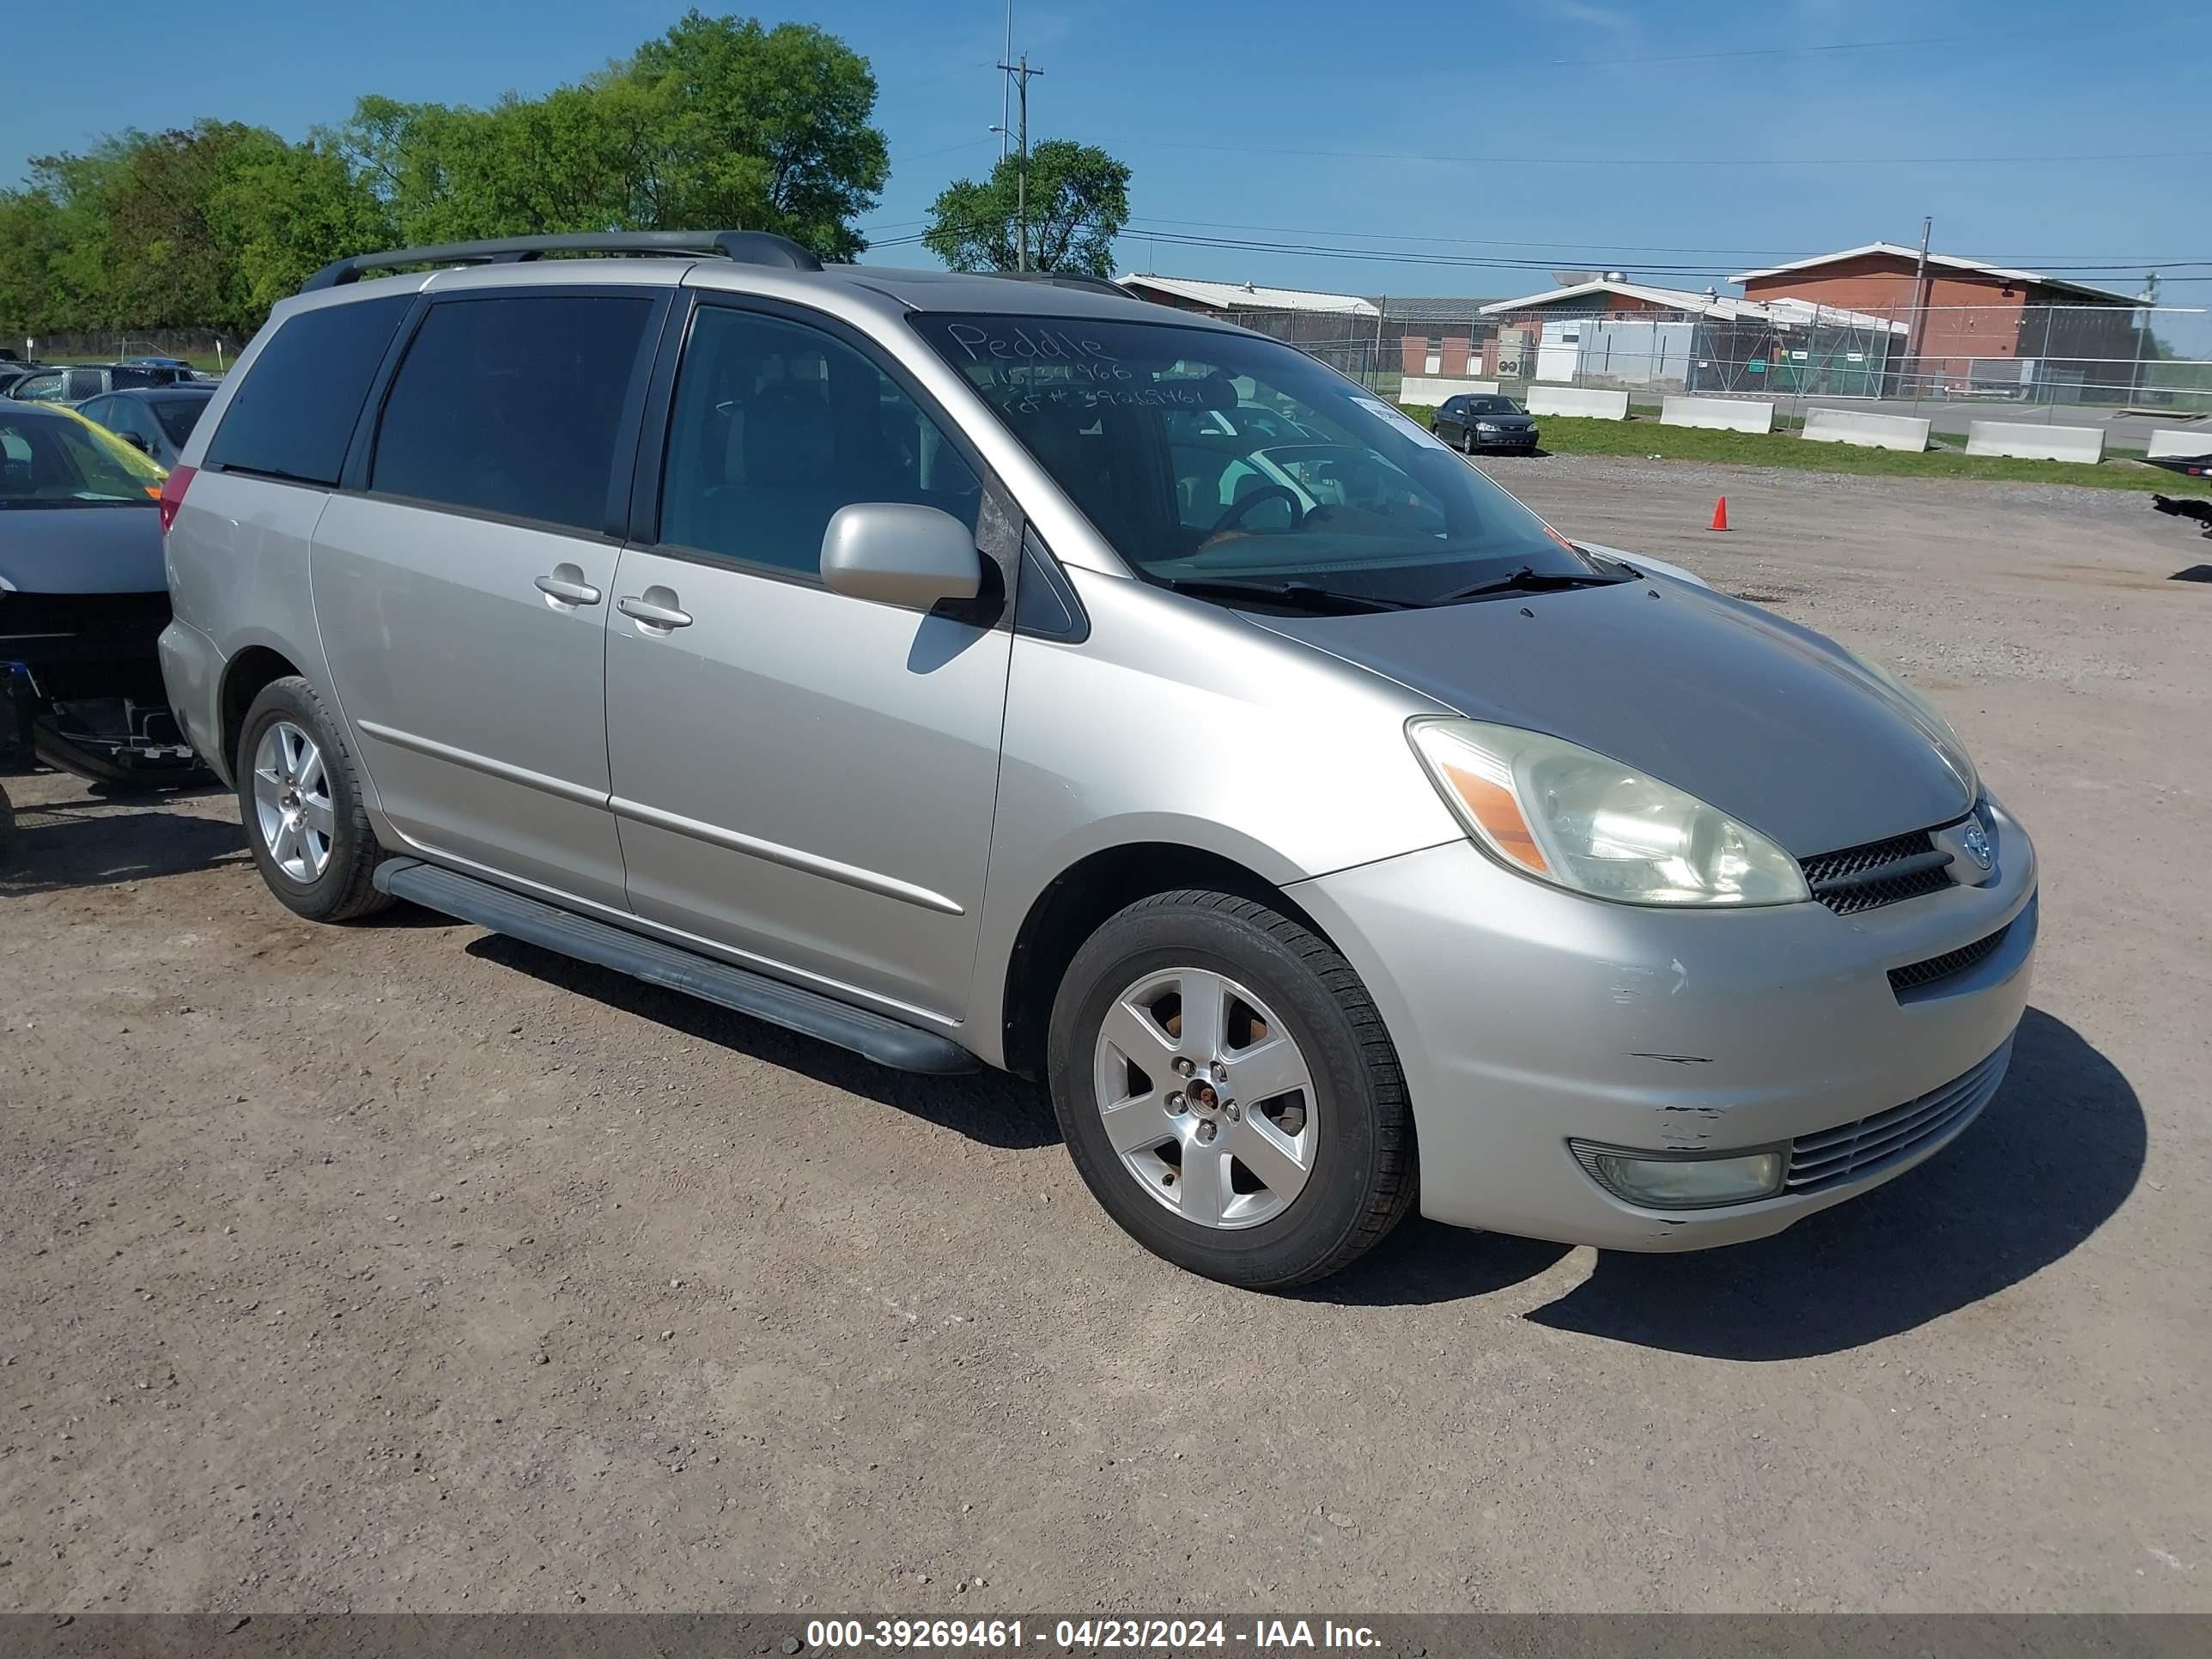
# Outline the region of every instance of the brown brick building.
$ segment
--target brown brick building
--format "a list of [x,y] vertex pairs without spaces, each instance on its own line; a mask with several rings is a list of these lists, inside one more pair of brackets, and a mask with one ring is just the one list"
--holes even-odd
[[2046,275],[1930,252],[1921,271],[1917,248],[1880,242],[1734,276],[1751,301],[1791,300],[1902,320],[1911,328],[1901,367],[1916,389],[1948,392],[2029,391],[2063,398],[2128,388],[2142,345],[2136,318],[2136,301],[2123,293]]

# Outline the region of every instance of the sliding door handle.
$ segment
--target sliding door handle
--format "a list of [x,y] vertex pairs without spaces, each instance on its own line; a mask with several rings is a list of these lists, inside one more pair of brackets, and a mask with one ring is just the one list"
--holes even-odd
[[665,588],[648,589],[646,596],[625,596],[618,599],[617,608],[624,615],[648,627],[665,630],[688,627],[692,623],[693,617],[676,605],[674,594]]

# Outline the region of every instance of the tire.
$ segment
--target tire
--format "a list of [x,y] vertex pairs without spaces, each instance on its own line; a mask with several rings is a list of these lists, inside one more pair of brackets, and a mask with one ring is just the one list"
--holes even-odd
[[[248,710],[234,762],[240,812],[253,860],[272,893],[293,912],[311,921],[338,922],[371,915],[394,902],[373,886],[374,872],[386,856],[366,817],[357,770],[343,732],[306,678],[289,676],[265,686]],[[313,745],[320,765],[303,768],[297,775],[301,789],[288,791],[279,784],[271,800],[270,783],[257,769],[257,760],[282,757],[287,732],[302,736]],[[272,835],[263,810],[271,805],[314,831],[313,836]],[[276,746],[272,756],[264,756],[264,740]],[[301,803],[295,811],[286,802]]]
[[14,863],[17,849],[15,810],[9,799],[3,789],[0,789],[0,870],[4,870]]
[[[1283,1291],[1343,1270],[1382,1241],[1413,1206],[1418,1192],[1415,1134],[1404,1075],[1381,1016],[1351,965],[1310,929],[1261,902],[1216,891],[1183,890],[1145,898],[1108,919],[1076,953],[1058,988],[1048,1039],[1048,1071],[1056,1113],[1076,1169],[1108,1214],[1149,1251],[1192,1273],[1243,1288]],[[1183,1030],[1182,987],[1204,988],[1218,979],[1225,989],[1216,1044],[1194,1023],[1192,1053],[1168,1060]],[[1260,1091],[1295,1066],[1308,1086],[1275,1096]],[[1233,1096],[1245,1077],[1255,1085],[1249,1108]],[[1182,1060],[1198,1067],[1185,1081],[1169,1073]],[[1127,1104],[1102,1104],[1102,1091],[1123,1091]],[[1209,1046],[1224,1064],[1214,1073],[1202,1056]],[[1274,1069],[1263,1079],[1252,1066],[1271,1057]],[[1289,1060],[1267,1039],[1290,1038]]]

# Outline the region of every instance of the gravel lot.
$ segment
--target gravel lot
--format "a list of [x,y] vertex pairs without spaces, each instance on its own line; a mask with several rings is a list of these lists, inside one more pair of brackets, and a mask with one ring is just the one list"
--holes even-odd
[[[1901,665],[1954,717],[1993,786],[2039,836],[2047,890],[2038,986],[2008,1086],[1971,1135],[1931,1165],[1771,1242],[1693,1257],[1619,1257],[1413,1224],[1364,1267],[1301,1299],[1248,1296],[1177,1274],[1124,1239],[1079,1186],[1039,1092],[1008,1080],[906,1079],[633,982],[411,912],[347,930],[299,923],[262,891],[223,794],[108,802],[63,777],[15,778],[25,860],[0,884],[0,1609],[2212,1609],[2206,1079],[2212,985],[2212,586],[2168,580],[2212,549],[2133,496],[1563,459],[1498,463],[1498,474],[1570,534],[1649,550]],[[1736,530],[1703,530],[1723,488]]]

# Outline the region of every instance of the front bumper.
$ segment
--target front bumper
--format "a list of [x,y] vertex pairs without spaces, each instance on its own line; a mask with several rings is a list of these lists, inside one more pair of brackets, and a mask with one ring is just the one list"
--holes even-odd
[[[1642,1252],[1705,1248],[1763,1237],[1901,1174],[1960,1135],[1994,1091],[2028,994],[2037,921],[2035,852],[2024,831],[1992,802],[1999,864],[1990,879],[1844,918],[1815,902],[1748,910],[1672,910],[1602,903],[1509,873],[1470,844],[1458,842],[1301,883],[1291,890],[1361,973],[1390,1028],[1415,1105],[1423,1213],[1459,1225]],[[1869,1119],[1866,1143],[1883,1151],[1801,1189],[1722,1208],[1666,1213],[1627,1204],[1602,1188],[1575,1161],[1569,1139],[1620,1148],[1697,1152],[1806,1144],[1807,1169],[1837,1144],[1828,1133]],[[1972,967],[1899,998],[1887,973],[1983,939],[2002,927],[2002,943]]]

